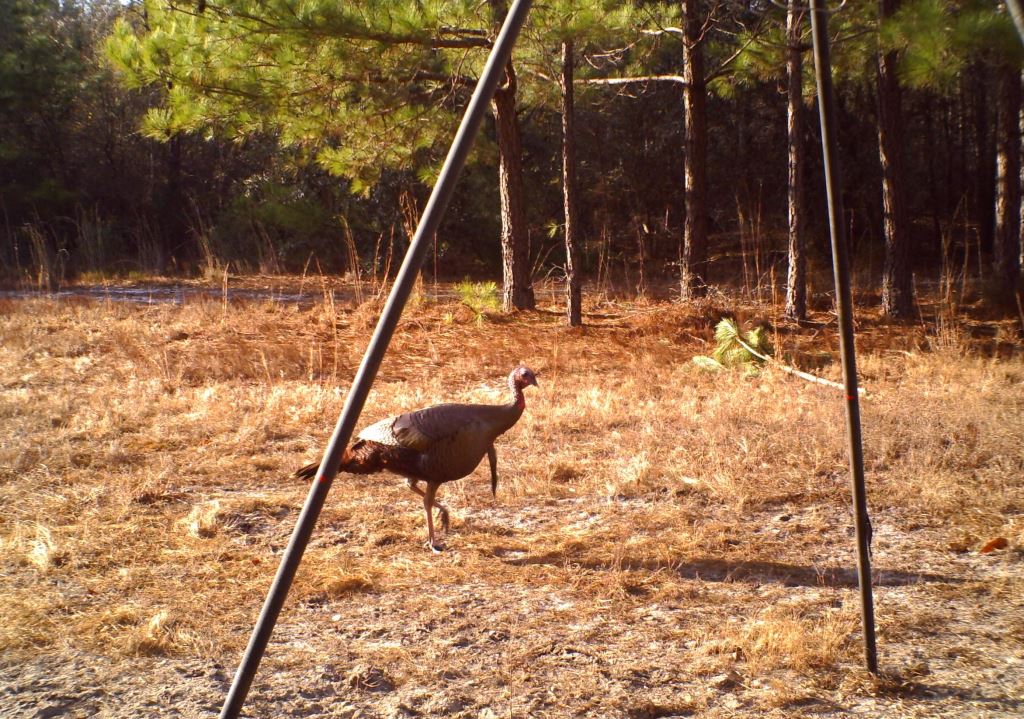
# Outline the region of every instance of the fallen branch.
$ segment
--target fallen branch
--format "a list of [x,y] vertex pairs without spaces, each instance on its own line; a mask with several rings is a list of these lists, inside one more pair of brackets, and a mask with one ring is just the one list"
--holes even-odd
[[683,85],[688,84],[683,76],[675,75],[650,75],[648,76],[641,76],[614,78],[581,78],[574,81],[576,84],[589,85],[619,85],[639,83],[660,82],[671,82]]
[[[810,382],[832,387],[845,391],[845,386],[840,383],[822,378],[814,375],[780,363],[770,357],[757,352],[741,339],[737,333],[735,340],[747,351],[752,355],[779,368],[783,371]],[[866,389],[858,387],[857,391],[860,396],[866,395]]]

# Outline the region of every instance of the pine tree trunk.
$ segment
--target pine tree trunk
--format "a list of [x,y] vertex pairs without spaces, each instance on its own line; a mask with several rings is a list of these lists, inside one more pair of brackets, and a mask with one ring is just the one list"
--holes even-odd
[[502,229],[501,238],[504,282],[503,291],[503,307],[505,311],[535,309],[535,301],[530,272],[530,255],[529,238],[526,229],[523,181],[522,176],[522,149],[516,107],[517,80],[511,59],[506,67],[505,83],[496,91],[492,104],[499,152],[499,188]]
[[991,118],[989,109],[988,74],[985,63],[978,62],[972,65],[966,76],[971,78],[968,85],[973,91],[973,100],[972,117],[974,128],[974,159],[971,186],[973,201],[973,215],[978,227],[980,245],[984,252],[992,252],[994,248],[994,215],[992,209],[995,202],[995,189],[993,181],[996,176],[995,159]]
[[706,198],[707,194],[707,174],[706,169],[707,151],[706,88],[702,37],[702,0],[682,0],[684,32],[684,88],[685,154],[684,162],[685,180],[685,214],[683,244],[680,259],[680,281],[681,299],[688,300],[706,293],[706,282],[708,251]]
[[[1018,168],[1020,172],[1020,184],[1019,186],[1021,194],[1019,203],[1018,236],[1018,246],[1019,250],[1018,267],[1020,272],[1024,272],[1024,142],[1019,141],[1018,146],[1020,150],[1018,157]],[[1020,140],[1024,140],[1024,98],[1023,96],[1020,105],[1018,129]],[[1020,80],[1024,86],[1024,72],[1022,72]],[[1024,93],[1024,87],[1022,87],[1022,93]],[[1021,289],[1020,284],[1017,289]]]
[[797,0],[790,0],[787,12],[787,88],[788,120],[787,127],[788,149],[788,267],[786,293],[785,317],[803,321],[807,315],[806,286],[806,262],[803,217],[804,207],[803,194],[803,157],[804,153],[803,128],[802,57],[800,23],[802,12],[797,5]]
[[1008,295],[1016,289],[1020,279],[1021,259],[1020,218],[1021,193],[1020,140],[1021,80],[1018,70],[1006,64],[998,69],[997,133],[995,226],[993,262],[999,289]]
[[[903,166],[903,122],[900,84],[897,74],[897,52],[879,53],[878,64],[878,112],[879,154],[881,162],[885,249],[882,283],[882,311],[891,317],[909,317],[913,311],[913,281],[910,250],[911,241],[904,198],[905,194]],[[879,16],[882,21],[892,16],[898,7],[898,0],[879,0]]]
[[[928,191],[933,234],[932,245],[941,249],[942,245],[942,229],[943,219],[941,215],[942,204],[939,198],[939,189],[940,185],[936,165],[936,153],[928,153],[927,163]],[[939,147],[937,137],[934,119],[938,113],[933,102],[933,98],[929,96],[925,98],[924,110],[926,118],[925,123],[925,142],[927,147]]]
[[562,44],[562,66],[561,81],[562,103],[562,163],[566,265],[567,319],[570,326],[582,326],[580,270],[576,214],[577,198],[574,122],[574,90],[573,85],[574,63],[574,42],[565,40]]
[[170,258],[174,257],[176,248],[184,248],[186,206],[182,188],[182,136],[177,134],[168,139],[166,151],[166,180],[160,208],[162,245],[159,249],[159,257],[149,257],[150,262],[155,262],[160,266],[145,268],[150,271],[163,272]]

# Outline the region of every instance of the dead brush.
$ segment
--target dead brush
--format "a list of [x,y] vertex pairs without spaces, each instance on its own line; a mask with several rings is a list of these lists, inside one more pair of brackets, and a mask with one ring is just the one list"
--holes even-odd
[[941,311],[936,315],[934,330],[927,335],[929,348],[934,352],[945,355],[963,356],[968,350],[967,335],[963,327],[961,319],[957,315],[955,310]]
[[222,525],[219,519],[221,512],[221,500],[212,500],[195,506],[180,522],[183,529],[190,535],[197,538],[208,538],[216,535]]
[[321,605],[336,601],[348,601],[359,595],[376,591],[380,585],[380,580],[368,572],[362,571],[351,562],[349,558],[329,552],[325,553],[311,553],[309,565],[304,568],[297,580],[294,595],[296,600],[307,605]]
[[842,661],[851,659],[853,646],[852,635],[858,625],[858,619],[853,611],[826,611],[801,609],[796,607],[774,607],[764,611],[730,633],[730,638],[740,650],[746,670],[753,675],[761,675],[780,669],[788,669],[804,675],[835,667]]
[[159,610],[149,617],[144,619],[119,635],[115,640],[116,644],[125,655],[132,656],[161,656],[171,653],[175,645],[174,623],[169,614],[166,610]]
[[66,560],[66,553],[58,547],[50,528],[38,522],[36,523],[15,525],[7,536],[0,538],[0,547],[7,556],[15,557],[17,562],[23,566],[32,567],[41,572],[47,572],[52,568],[61,564]]
[[269,495],[261,496],[257,495],[244,497],[225,497],[204,501],[197,504],[178,522],[178,526],[190,536],[203,539],[212,537],[223,531],[238,534],[256,533],[262,528],[281,519],[289,513],[290,509],[287,504]]
[[15,654],[52,646],[56,637],[61,637],[65,630],[59,613],[61,609],[68,610],[68,605],[56,592],[37,589],[31,592],[16,591],[12,586],[4,589],[4,600],[0,607],[0,652]]
[[132,604],[121,604],[102,611],[91,623],[91,630],[101,637],[105,645],[123,656],[136,657],[150,657],[169,656],[200,647],[202,643],[197,634],[188,630],[166,609],[148,610]]
[[[772,370],[725,383],[692,367],[691,356],[708,353],[714,318],[704,309],[665,303],[588,305],[589,324],[582,332],[563,329],[560,313],[524,313],[509,321],[445,323],[455,303],[416,307],[403,321],[366,406],[365,422],[436,402],[490,401],[502,390],[492,379],[521,359],[538,369],[541,392],[530,398],[523,420],[497,447],[502,467],[497,501],[489,498],[485,467],[445,497],[458,505],[449,554],[436,559],[418,546],[422,510],[394,478],[335,485],[285,611],[304,644],[293,661],[304,671],[333,651],[341,668],[358,667],[352,701],[369,707],[381,676],[397,691],[437,677],[431,658],[447,661],[446,689],[523,714],[610,716],[690,706],[718,711],[728,691],[756,704],[736,714],[776,707],[803,712],[802,696],[835,703],[836,669],[855,662],[856,616],[841,605],[850,588],[817,581],[814,569],[849,565],[848,495],[840,397]],[[321,452],[378,311],[338,302],[299,310],[230,303],[226,312],[217,300],[172,306],[39,302],[4,304],[0,327],[0,650],[31,658],[68,652],[235,661],[309,486],[286,476]],[[903,332],[875,326],[862,367],[872,376],[872,396],[863,406],[871,508],[878,513],[876,559],[884,577],[914,561],[922,573],[956,579],[975,571],[1000,571],[1002,580],[914,584],[912,600],[955,608],[965,616],[961,634],[1003,615],[1012,634],[1022,588],[1014,570],[1022,530],[1014,508],[1024,505],[1024,373],[1016,362],[968,353],[921,353]],[[834,336],[826,330],[793,328],[779,335],[778,352],[834,356]],[[907,638],[943,650],[923,621],[883,637],[883,657],[906,650]],[[513,661],[499,684],[480,685],[480,667]],[[708,678],[734,672],[744,682],[728,690],[709,686]],[[1009,547],[981,556],[977,548],[997,535],[1008,538]],[[907,588],[883,583],[878,594],[895,606]],[[949,550],[953,535],[972,538],[962,553]],[[773,681],[794,687],[770,704]]]

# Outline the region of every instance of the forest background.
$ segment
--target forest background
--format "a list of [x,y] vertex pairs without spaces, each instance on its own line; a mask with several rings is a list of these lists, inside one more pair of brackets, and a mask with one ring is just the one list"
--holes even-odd
[[[4,0],[0,10],[0,275],[6,282],[54,287],[66,281],[161,275],[320,272],[379,277],[406,244],[507,5],[502,0],[401,2],[304,0],[163,2]],[[569,278],[569,321],[578,323],[581,280],[642,293],[666,287],[686,299],[723,284],[786,289],[786,315],[800,319],[831,284],[807,15],[802,4],[728,0],[663,3],[553,0],[536,6],[424,271],[428,278],[503,279],[505,309],[533,307],[534,280]],[[971,287],[1015,315],[1021,268],[1021,45],[1004,5],[972,0],[850,0],[831,18],[847,219],[861,295],[892,316],[912,316],[915,292],[938,285],[951,294]]]

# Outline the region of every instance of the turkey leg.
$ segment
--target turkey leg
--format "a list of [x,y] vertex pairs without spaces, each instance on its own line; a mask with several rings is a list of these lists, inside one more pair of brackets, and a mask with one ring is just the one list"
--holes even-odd
[[[443,531],[447,534],[449,527],[449,512],[447,508],[439,502],[435,500],[432,505],[437,508],[439,512],[442,524]],[[407,479],[407,486],[421,497],[425,497],[424,491],[418,487],[420,480]]]
[[493,444],[488,447],[487,454],[489,461],[491,477],[492,498],[496,496],[496,490],[498,482],[497,469],[497,457],[496,450]]
[[423,495],[428,528],[428,542],[431,549],[436,553],[442,552],[443,547],[435,542],[432,514],[436,492],[440,485],[435,482],[427,482],[427,487]]

